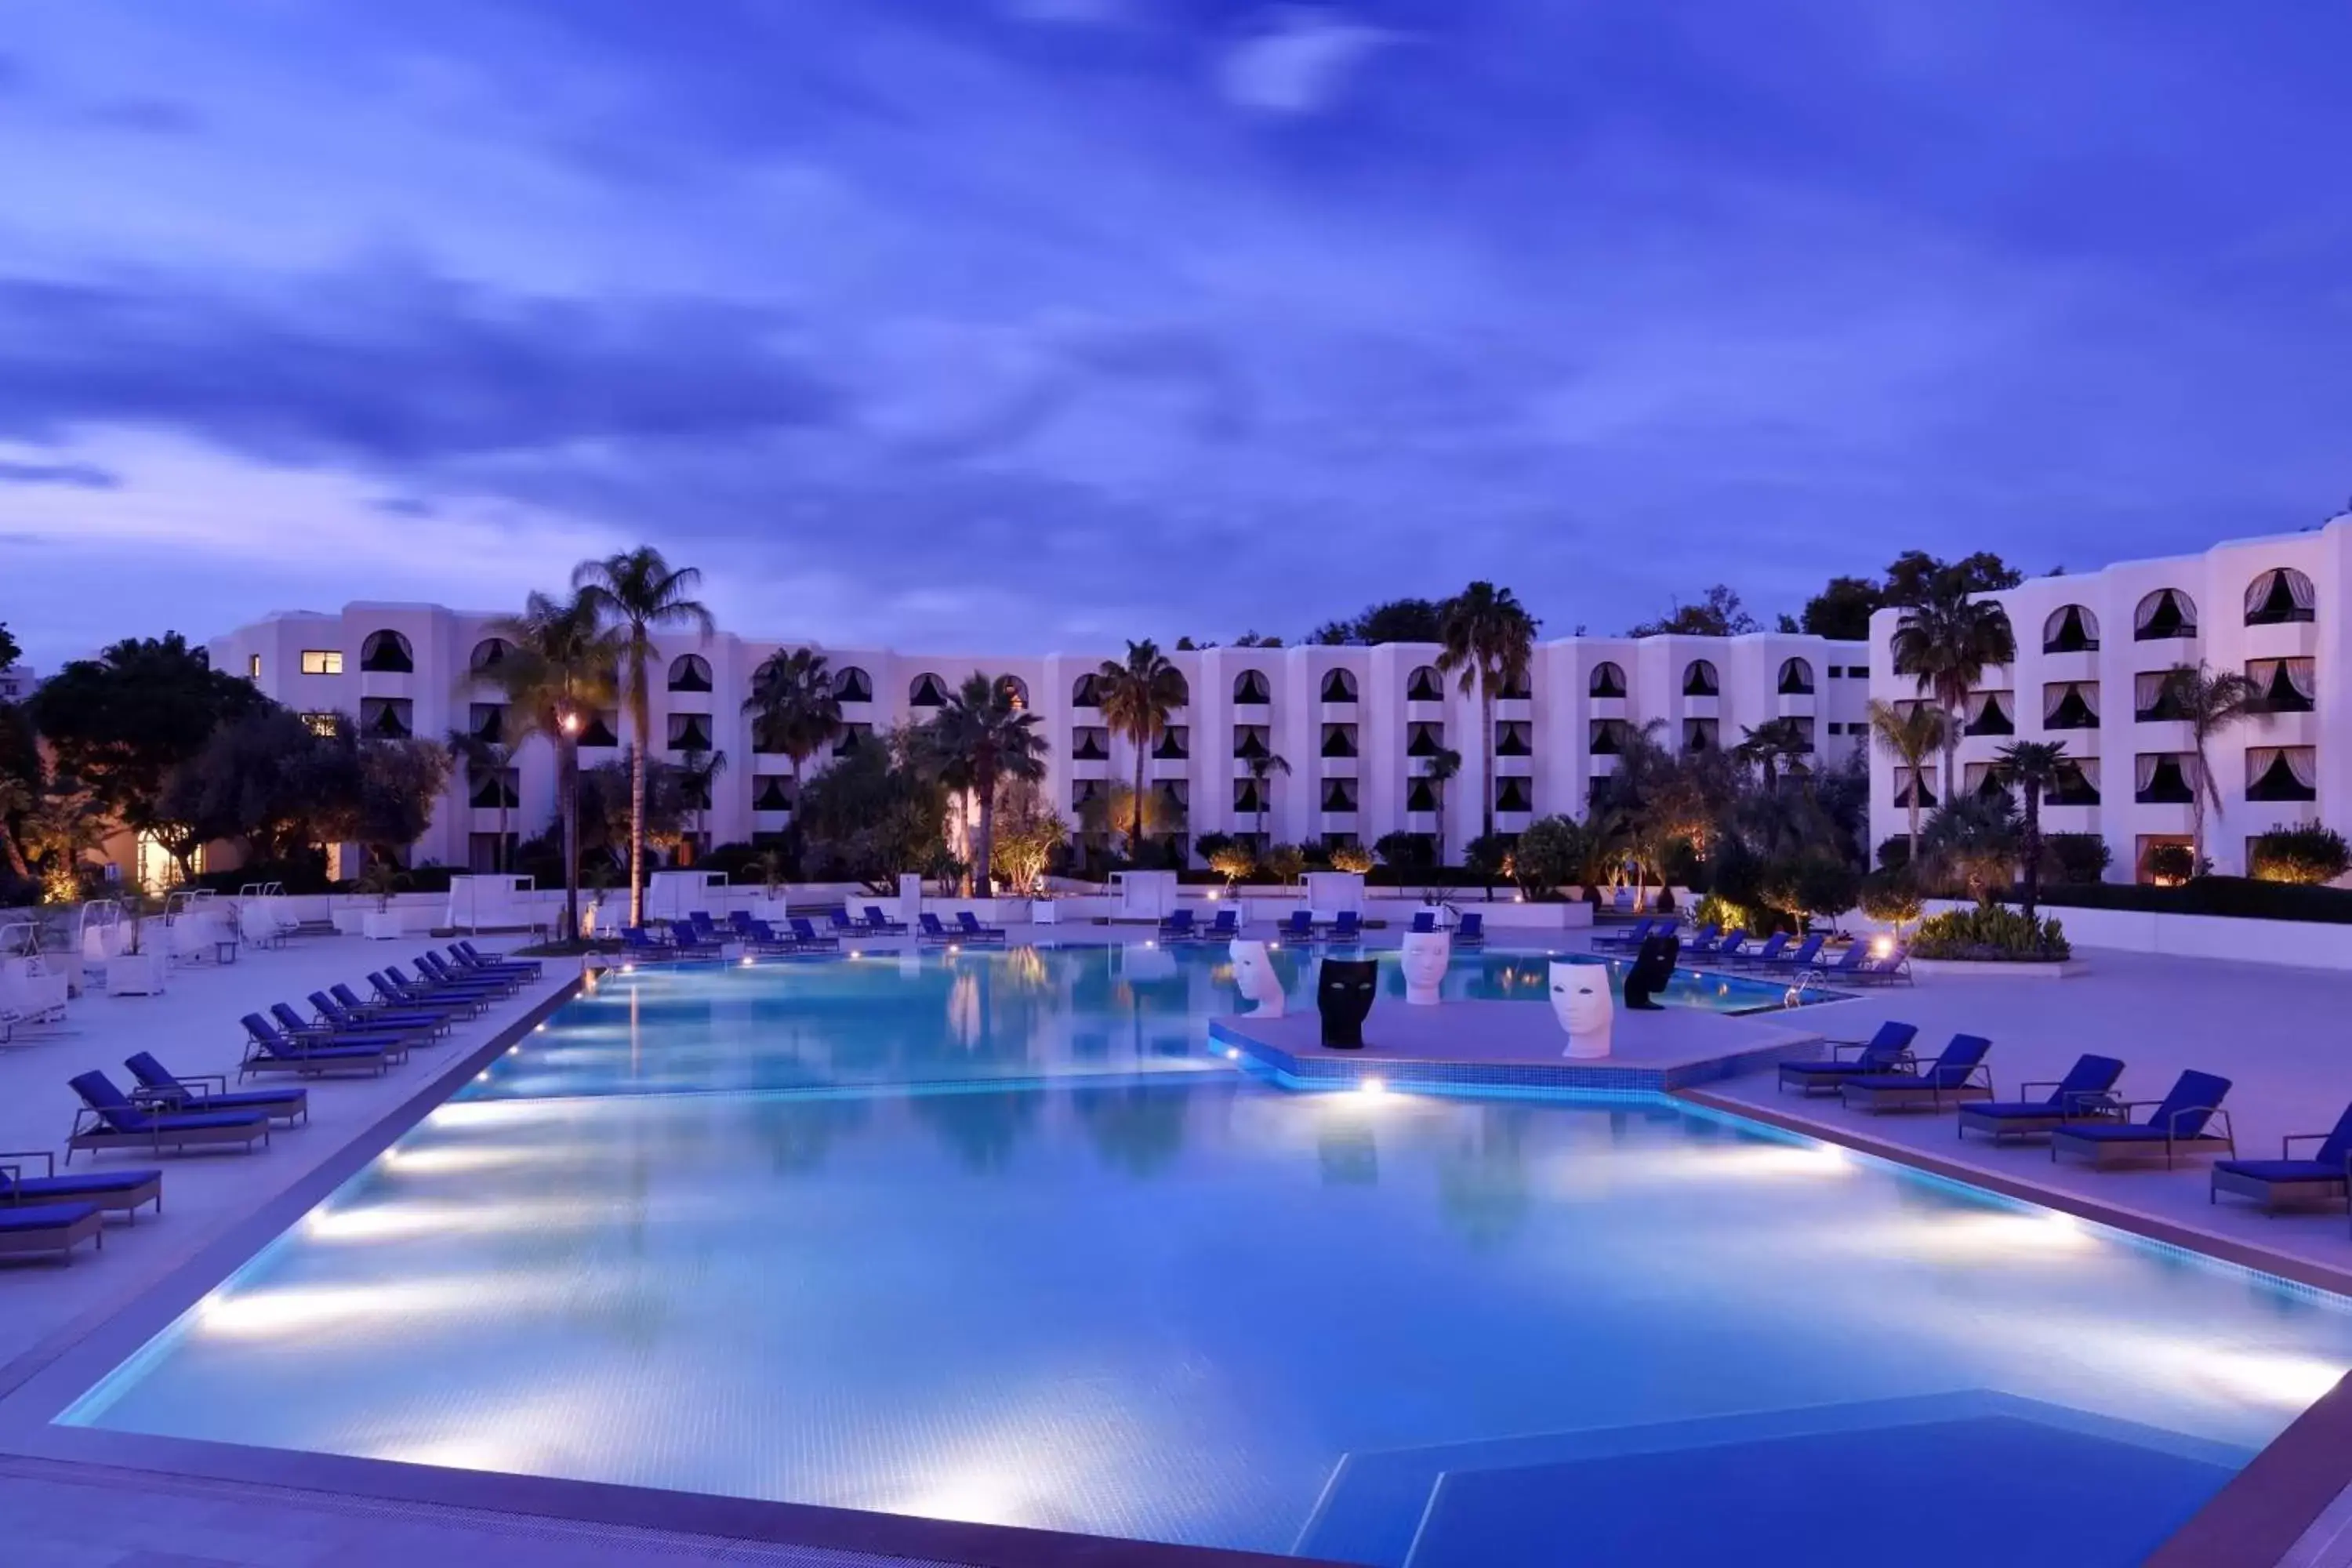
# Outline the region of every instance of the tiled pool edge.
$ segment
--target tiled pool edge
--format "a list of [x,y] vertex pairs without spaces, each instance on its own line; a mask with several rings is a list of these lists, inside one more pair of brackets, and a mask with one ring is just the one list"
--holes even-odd
[[1207,1026],[1212,1044],[1239,1052],[1286,1088],[1306,1089],[1351,1086],[1371,1078],[1391,1086],[1458,1093],[1557,1093],[1649,1097],[1735,1077],[1820,1047],[1814,1037],[1758,1046],[1701,1061],[1644,1068],[1600,1060],[1561,1060],[1555,1062],[1445,1061],[1368,1051],[1360,1058],[1302,1057],[1251,1035],[1226,1019],[1212,1018]]
[[[2145,1568],[2275,1568],[2352,1481],[2352,1375],[2348,1375],[2294,1420],[2146,1561]],[[1668,1095],[1697,1107],[1759,1122],[2081,1218],[2168,1247],[2339,1295],[2352,1296],[2352,1269],[2337,1269],[1969,1164],[1940,1159],[1917,1148],[1872,1138],[1851,1128],[1694,1089]]]

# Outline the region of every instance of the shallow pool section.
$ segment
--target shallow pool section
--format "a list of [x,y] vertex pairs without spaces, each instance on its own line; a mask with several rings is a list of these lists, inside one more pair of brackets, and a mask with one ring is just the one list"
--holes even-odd
[[66,1415],[107,1429],[1421,1567],[1737,1560],[1767,1534],[1805,1563],[1983,1562],[1983,1538],[1949,1528],[1955,1516],[2033,1518],[2003,1563],[2135,1563],[2352,1363],[2347,1303],[1665,1100],[1603,1104],[1286,1091],[1239,1075],[1196,1048],[1211,966],[1190,959],[1133,976],[1094,950],[890,963],[614,976],[423,1124]]

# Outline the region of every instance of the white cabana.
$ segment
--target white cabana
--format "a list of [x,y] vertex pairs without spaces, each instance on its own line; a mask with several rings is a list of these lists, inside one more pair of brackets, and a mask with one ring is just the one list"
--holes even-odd
[[730,883],[725,872],[687,869],[654,871],[646,890],[645,914],[647,921],[682,921],[698,909],[716,914]]
[[535,882],[531,877],[502,874],[454,875],[450,878],[446,924],[451,929],[470,933],[484,931],[530,929],[541,922],[535,910]]
[[1109,880],[1118,900],[1118,919],[1161,921],[1176,910],[1179,889],[1178,873],[1166,870],[1129,870],[1111,873]]

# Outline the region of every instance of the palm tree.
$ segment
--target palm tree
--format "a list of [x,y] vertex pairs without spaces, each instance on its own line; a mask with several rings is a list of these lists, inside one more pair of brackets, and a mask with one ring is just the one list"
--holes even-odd
[[445,748],[451,758],[462,765],[468,780],[485,777],[495,781],[498,797],[497,850],[493,868],[502,873],[508,869],[508,831],[509,815],[507,773],[512,762],[512,749],[502,740],[491,740],[469,731],[452,728],[447,733]]
[[690,749],[682,752],[677,770],[678,784],[691,834],[698,837],[702,834],[715,781],[729,769],[729,758],[724,749],[714,749],[707,752]]
[[509,703],[508,743],[518,749],[532,735],[545,736],[557,751],[560,807],[563,826],[566,899],[566,941],[576,940],[579,931],[580,848],[578,737],[587,717],[614,700],[620,648],[617,637],[601,626],[599,614],[582,594],[562,602],[534,591],[520,615],[494,621],[489,629],[513,645],[514,651],[483,673],[500,689]]
[[1919,868],[1921,826],[1919,794],[1925,762],[1945,745],[1948,727],[1944,712],[1919,703],[1905,709],[1874,699],[1867,707],[1872,734],[1911,774],[1908,796],[1908,863],[1915,871]]
[[1741,742],[1732,749],[1735,759],[1759,766],[1766,792],[1777,790],[1780,762],[1800,759],[1811,750],[1793,719],[1775,718],[1755,727],[1743,727]]
[[709,608],[690,595],[700,581],[698,568],[671,568],[656,548],[643,545],[635,550],[581,563],[572,576],[580,599],[620,633],[623,670],[635,744],[631,754],[631,814],[628,863],[630,923],[640,924],[643,911],[643,861],[647,757],[651,748],[651,668],[656,653],[652,634],[658,628],[690,625],[705,640],[716,631]]
[[838,693],[824,655],[807,648],[779,649],[756,667],[742,710],[754,718],[755,731],[764,742],[784,752],[791,764],[795,805],[799,798],[805,763],[836,740],[845,729]]
[[2030,921],[2035,916],[2042,867],[2042,843],[2039,814],[2045,791],[2054,788],[2069,760],[2063,742],[2018,742],[2001,747],[1997,754],[2010,782],[2019,789],[2022,805],[2022,829],[2021,851],[2023,912]]
[[1904,609],[1892,643],[1895,672],[1913,676],[1919,692],[1932,694],[1947,718],[1943,741],[1943,792],[1947,802],[1955,796],[1956,753],[1965,718],[1966,701],[1988,667],[2011,664],[2017,658],[2013,632],[2005,610],[1995,601],[1970,595],[1955,579],[1935,581],[1923,603]]
[[927,725],[934,755],[952,766],[978,800],[978,832],[972,858],[974,887],[980,896],[988,896],[994,845],[995,794],[1000,778],[1035,782],[1044,778],[1049,742],[1037,730],[1038,717],[1017,700],[1017,690],[1009,679],[974,672],[946,700]]
[[37,802],[33,789],[22,777],[13,773],[0,772],[0,853],[4,853],[11,875],[20,881],[30,880],[31,870],[16,837],[9,826],[9,819],[31,812]]
[[1143,798],[1149,746],[1160,737],[1172,710],[1184,703],[1186,694],[1181,673],[1150,639],[1129,642],[1126,660],[1105,660],[1097,672],[1099,706],[1107,725],[1131,742],[1135,751],[1135,776],[1128,853],[1130,860],[1139,860],[1143,836]]
[[2207,745],[2215,735],[2263,711],[2262,689],[2253,680],[2237,671],[2215,671],[2201,662],[2196,666],[2178,665],[2166,672],[2165,688],[2181,721],[2189,725],[2199,774],[2192,787],[2192,875],[2206,874],[2205,810],[2209,799],[2216,819],[2222,814],[2222,800],[2208,763]]
[[1440,642],[1444,645],[1434,665],[1441,674],[1457,674],[1459,691],[1480,698],[1484,837],[1494,834],[1494,702],[1496,687],[1525,679],[1529,669],[1538,625],[1510,591],[1476,580],[1440,606]]
[[1432,782],[1435,806],[1436,862],[1441,867],[1445,864],[1445,806],[1446,786],[1459,773],[1463,761],[1462,753],[1456,749],[1439,746],[1424,760],[1423,775]]
[[1249,758],[1245,763],[1246,771],[1254,782],[1257,805],[1258,836],[1262,841],[1267,838],[1266,819],[1270,812],[1270,780],[1274,775],[1290,776],[1292,767],[1281,754],[1268,751]]

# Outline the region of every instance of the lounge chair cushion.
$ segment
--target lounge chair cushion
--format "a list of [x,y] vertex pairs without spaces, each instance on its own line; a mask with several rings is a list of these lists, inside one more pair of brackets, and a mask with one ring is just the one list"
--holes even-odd
[[1969,1117],[2004,1120],[2048,1120],[2061,1117],[2063,1113],[2057,1104],[2048,1100],[2015,1102],[1982,1101],[1973,1102],[1963,1108],[1963,1113]]
[[[2128,1123],[2098,1121],[2072,1124],[2062,1130],[2065,1136],[2104,1142],[2164,1142],[2168,1135],[2164,1127],[2143,1123]],[[2203,1134],[2184,1132],[2180,1140],[2185,1141]]]
[[[0,1196],[14,1200],[66,1198],[75,1194],[130,1192],[160,1180],[161,1173],[152,1169],[119,1171],[88,1174],[26,1178],[18,1182],[0,1173]],[[8,1212],[8,1205],[0,1204],[0,1215]]]
[[56,1203],[32,1205],[0,1205],[0,1232],[17,1233],[68,1228],[98,1213],[94,1205],[85,1203]]
[[2215,1170],[2266,1183],[2347,1182],[2347,1170],[2342,1164],[2330,1165],[2316,1160],[2282,1160],[2225,1161],[2214,1165]]

